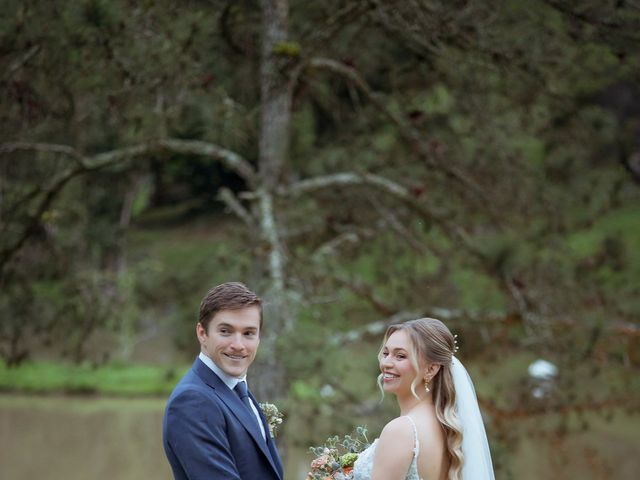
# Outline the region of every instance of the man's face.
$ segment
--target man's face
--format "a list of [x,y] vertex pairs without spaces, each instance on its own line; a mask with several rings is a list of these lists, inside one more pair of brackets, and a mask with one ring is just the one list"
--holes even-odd
[[252,306],[246,308],[234,310],[223,310],[216,313],[210,322],[207,332],[199,322],[196,329],[202,352],[213,360],[216,365],[227,374],[233,377],[240,377],[244,376],[255,357],[260,340],[259,336],[260,322],[260,310],[258,306]]

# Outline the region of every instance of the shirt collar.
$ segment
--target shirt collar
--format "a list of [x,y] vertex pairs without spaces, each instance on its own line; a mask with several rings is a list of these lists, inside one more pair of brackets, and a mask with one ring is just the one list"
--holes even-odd
[[246,374],[242,377],[234,377],[227,374],[214,363],[212,359],[202,352],[199,353],[199,359],[217,375],[225,384],[229,389],[233,390],[237,384],[241,381],[246,381]]

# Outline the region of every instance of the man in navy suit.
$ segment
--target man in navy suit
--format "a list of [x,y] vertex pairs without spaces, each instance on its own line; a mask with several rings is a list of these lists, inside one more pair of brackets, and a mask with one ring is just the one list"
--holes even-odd
[[262,324],[262,300],[241,283],[230,282],[215,287],[209,291],[202,301],[196,331],[202,349],[192,367],[176,386],[167,403],[163,423],[163,445],[176,480],[283,480],[283,469],[276,446],[269,433],[268,426],[255,398],[248,390],[246,383],[246,372],[256,356]]

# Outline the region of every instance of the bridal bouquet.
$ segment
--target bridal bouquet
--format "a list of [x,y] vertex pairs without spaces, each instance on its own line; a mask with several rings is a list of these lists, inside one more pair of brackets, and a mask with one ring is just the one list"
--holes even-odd
[[370,445],[366,435],[367,431],[366,427],[356,427],[355,436],[347,435],[342,438],[335,436],[330,438],[322,445],[318,447],[311,447],[310,450],[316,457],[311,463],[311,470],[307,475],[306,480],[353,480],[353,466],[360,453]]

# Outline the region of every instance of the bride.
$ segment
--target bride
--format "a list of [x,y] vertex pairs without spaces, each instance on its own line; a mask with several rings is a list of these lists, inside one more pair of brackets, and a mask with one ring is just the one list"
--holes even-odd
[[361,453],[354,466],[354,480],[493,480],[494,476],[488,444],[473,385],[465,367],[453,356],[457,349],[455,337],[440,320],[424,318],[390,326],[387,330],[379,356],[380,375],[377,379],[382,390],[396,395],[401,414],[385,426],[379,438],[367,449]]

